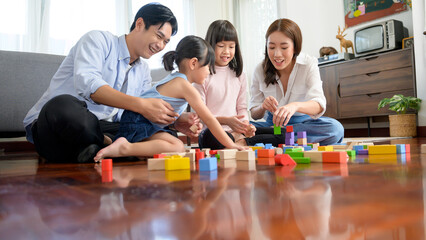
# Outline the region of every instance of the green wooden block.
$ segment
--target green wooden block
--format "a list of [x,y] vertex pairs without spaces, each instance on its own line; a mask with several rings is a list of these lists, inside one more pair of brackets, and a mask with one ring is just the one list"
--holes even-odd
[[292,157],[294,161],[298,164],[309,164],[310,162],[310,158],[308,157]]
[[286,148],[285,153],[298,152],[302,152],[304,151],[300,148],[290,148],[288,149],[287,150]]
[[290,152],[285,154],[289,154],[292,158],[297,157],[304,157],[304,152]]
[[307,146],[311,146],[309,147],[313,148],[313,144],[307,144]]
[[274,135],[281,135],[281,127],[279,126],[274,125]]
[[367,145],[363,145],[363,149],[368,149],[368,146]]
[[346,151],[349,157],[356,156],[356,151],[354,150],[350,150]]

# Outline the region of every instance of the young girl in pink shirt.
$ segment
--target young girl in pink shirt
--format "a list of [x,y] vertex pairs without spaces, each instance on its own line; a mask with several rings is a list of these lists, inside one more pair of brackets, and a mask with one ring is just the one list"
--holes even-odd
[[[246,77],[243,71],[243,62],[236,29],[228,20],[216,20],[209,27],[205,39],[212,46],[215,51],[215,71],[207,77],[203,84],[194,83],[193,85],[199,92],[203,100],[209,109],[219,122],[232,140],[238,145],[242,146],[253,145],[258,142],[271,143],[276,145],[283,140],[282,136],[273,137],[273,128],[268,135],[254,137],[256,129],[249,121],[247,107],[246,92],[247,86]],[[199,137],[199,147],[203,148],[220,149],[224,148],[211,133],[209,129],[204,129]]]

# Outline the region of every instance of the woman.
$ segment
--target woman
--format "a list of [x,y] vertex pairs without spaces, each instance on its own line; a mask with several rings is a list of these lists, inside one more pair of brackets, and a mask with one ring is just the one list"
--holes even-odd
[[318,65],[317,59],[301,52],[302,42],[302,34],[297,24],[289,19],[278,19],[271,24],[267,31],[266,36],[265,59],[257,66],[253,75],[253,82],[251,88],[251,115],[253,119],[262,119],[267,112],[266,122],[252,122],[257,128],[262,127],[293,125],[294,132],[307,131],[308,142],[319,143],[322,145],[329,145],[342,142],[344,131],[343,126],[335,119],[322,116],[326,109],[326,100],[323,92]]

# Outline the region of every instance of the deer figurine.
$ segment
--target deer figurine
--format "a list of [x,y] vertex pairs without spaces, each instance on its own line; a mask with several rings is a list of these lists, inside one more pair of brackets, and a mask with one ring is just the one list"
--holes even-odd
[[347,53],[350,46],[352,49],[352,53],[354,53],[354,50],[352,41],[344,39],[344,37],[348,34],[344,34],[343,36],[343,32],[346,30],[347,26],[347,24],[344,29],[341,32],[340,30],[340,26],[338,26],[338,33],[335,38],[340,40],[340,50],[342,53],[342,47],[344,47],[346,51]]

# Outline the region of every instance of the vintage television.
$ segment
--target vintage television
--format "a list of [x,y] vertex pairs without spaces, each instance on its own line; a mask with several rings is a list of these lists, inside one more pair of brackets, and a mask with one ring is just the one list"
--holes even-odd
[[404,37],[404,29],[403,25],[401,21],[393,20],[389,20],[377,23],[355,30],[354,34],[355,46],[355,54],[357,57],[396,49],[400,49],[402,46],[402,40]]

